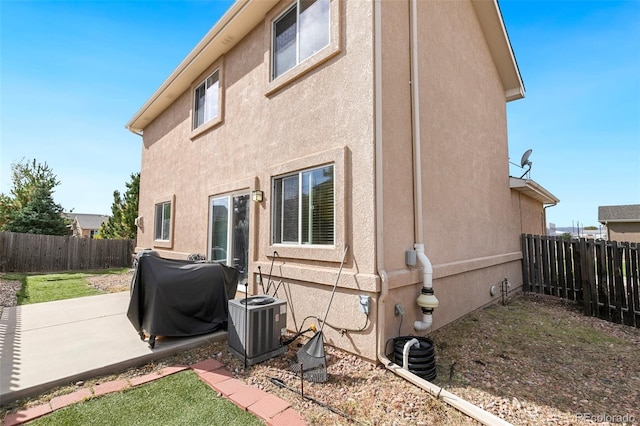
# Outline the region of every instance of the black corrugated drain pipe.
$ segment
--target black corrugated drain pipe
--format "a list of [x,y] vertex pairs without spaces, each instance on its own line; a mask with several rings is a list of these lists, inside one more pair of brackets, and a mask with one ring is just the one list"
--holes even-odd
[[[416,375],[428,381],[434,380],[437,375],[435,357],[435,350],[432,339],[416,336],[400,336],[393,339],[394,345],[394,363],[401,366]],[[404,360],[405,348],[414,338],[418,344],[411,344],[408,349],[407,366],[404,365]]]

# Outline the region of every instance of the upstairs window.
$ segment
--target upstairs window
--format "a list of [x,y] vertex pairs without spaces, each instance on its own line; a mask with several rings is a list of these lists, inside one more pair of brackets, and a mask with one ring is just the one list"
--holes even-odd
[[195,88],[194,97],[193,120],[193,129],[197,129],[198,127],[219,116],[219,70],[217,70],[208,77],[199,85]]
[[296,0],[292,7],[287,10],[273,22],[273,38],[272,79],[275,79],[324,48],[330,44],[330,0]]
[[334,165],[329,165],[322,167],[304,171],[294,174],[273,179],[273,197],[274,203],[273,222],[273,243],[305,245],[334,245]]

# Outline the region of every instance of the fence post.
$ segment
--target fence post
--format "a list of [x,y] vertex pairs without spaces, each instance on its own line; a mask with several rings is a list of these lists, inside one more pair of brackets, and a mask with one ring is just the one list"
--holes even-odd
[[607,267],[607,283],[609,294],[609,303],[608,308],[611,321],[618,323],[621,321],[620,312],[617,307],[616,301],[617,301],[615,281],[614,254],[613,242],[608,241],[606,245]]
[[530,286],[529,287],[531,292],[540,292],[540,288],[537,279],[535,259],[535,242],[532,234],[527,234],[527,240],[529,267],[528,273]]
[[640,252],[638,244],[630,244],[631,270],[631,276],[627,276],[627,285],[632,287],[634,296],[633,299],[633,315],[636,327],[640,328],[640,281],[640,273],[639,269],[640,265]]
[[522,261],[522,270],[523,288],[523,292],[527,292],[530,291],[529,268],[529,261],[527,249],[527,235],[521,233],[521,239]]
[[588,260],[589,254],[587,250],[587,244],[586,239],[580,237],[579,241],[580,275],[579,283],[582,290],[582,298],[584,313],[589,316],[593,315],[592,306],[592,295],[588,277]]
[[549,255],[550,277],[551,285],[554,290],[554,295],[560,298],[560,292],[558,276],[557,269],[557,252],[556,247],[557,237],[547,237],[547,243],[549,246]]
[[574,271],[574,255],[573,244],[571,240],[565,240],[563,243],[564,247],[565,257],[566,284],[568,299],[576,302],[577,296],[575,289],[574,282],[575,278]]
[[587,239],[586,242],[586,246],[587,254],[586,258],[587,268],[587,273],[586,275],[590,293],[591,297],[591,311],[593,316],[598,316],[599,306],[599,302],[598,293],[596,285],[596,268],[595,241],[592,239]]
[[581,269],[581,260],[580,243],[577,239],[571,241],[571,245],[573,257],[573,282],[572,284],[576,302],[583,302],[583,291],[581,285],[582,280]]
[[634,297],[633,287],[630,282],[632,276],[631,269],[631,251],[629,242],[624,242],[622,245],[624,258],[623,283],[626,288],[626,312],[624,316],[624,324],[631,326],[635,326]]
[[624,319],[624,300],[625,296],[624,285],[622,277],[622,255],[621,250],[616,241],[613,241],[611,246],[612,250],[613,266],[613,275],[615,291],[615,302],[617,322],[623,323]]
[[549,239],[545,235],[540,237],[542,260],[542,271],[541,275],[542,281],[545,285],[546,290],[545,294],[554,295],[554,290],[552,280],[550,274],[549,249]]
[[540,236],[537,235],[533,237],[534,247],[534,270],[535,282],[538,287],[538,293],[545,293],[545,288],[543,279],[542,262],[542,252],[541,241]]
[[555,237],[555,241],[557,257],[557,266],[559,294],[560,297],[568,299],[567,285],[566,281],[565,268],[565,263],[564,242],[561,237]]
[[609,305],[610,303],[607,283],[606,264],[606,243],[603,239],[595,243],[596,264],[597,270],[597,279],[598,307],[598,316],[609,321],[611,320]]

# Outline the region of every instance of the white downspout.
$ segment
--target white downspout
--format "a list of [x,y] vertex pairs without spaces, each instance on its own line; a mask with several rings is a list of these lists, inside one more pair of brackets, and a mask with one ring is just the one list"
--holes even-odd
[[413,155],[414,200],[414,243],[424,245],[423,234],[422,183],[421,144],[420,111],[418,57],[417,16],[417,7],[414,1],[410,0],[410,62],[411,108]]
[[414,329],[418,331],[426,331],[432,326],[432,312],[439,304],[432,287],[433,268],[431,263],[424,251],[423,224],[422,175],[422,168],[420,116],[419,75],[418,57],[417,4],[415,0],[410,1],[410,53],[411,107],[413,152],[414,188],[414,247],[418,260],[423,268],[423,287],[416,303],[421,307],[423,314],[422,321],[414,321]]
[[[474,419],[485,425],[509,426],[509,423],[487,412],[459,397],[429,382],[391,362],[385,354],[385,305],[389,290],[389,279],[384,267],[383,200],[382,157],[382,106],[381,23],[381,0],[374,0],[374,32],[375,114],[375,151],[376,234],[376,256],[378,273],[381,279],[381,287],[377,305],[377,318],[376,322],[377,340],[376,338],[378,359],[386,368],[424,390],[428,392],[437,399],[440,399]],[[411,0],[414,6],[415,8],[415,0]]]

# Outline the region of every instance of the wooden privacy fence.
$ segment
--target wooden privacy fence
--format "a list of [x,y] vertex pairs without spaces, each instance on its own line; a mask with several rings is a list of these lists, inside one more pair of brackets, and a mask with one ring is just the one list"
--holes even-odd
[[547,294],[575,301],[582,305],[586,315],[594,316],[610,321],[640,328],[640,278],[639,274],[640,252],[638,244],[633,243],[586,239],[578,239],[566,240],[560,237],[552,237],[528,235],[522,234],[523,291]]
[[70,236],[57,236],[3,232],[0,235],[0,272],[48,272],[78,270],[105,269],[131,266],[131,261],[134,248],[134,240],[108,240],[81,238]]

